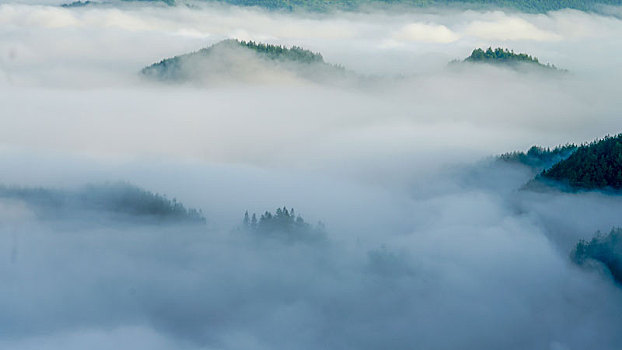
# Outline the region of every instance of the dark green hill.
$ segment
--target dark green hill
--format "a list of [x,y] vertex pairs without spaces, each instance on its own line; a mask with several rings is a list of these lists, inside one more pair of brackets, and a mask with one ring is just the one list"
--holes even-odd
[[517,69],[518,68],[531,68],[542,69],[552,71],[563,71],[550,64],[543,64],[539,62],[538,58],[524,53],[515,53],[514,51],[503,48],[498,48],[492,49],[490,46],[488,49],[484,50],[480,48],[474,49],[469,57],[468,57],[462,61],[468,63],[501,65]]
[[228,39],[198,51],[165,59],[142,69],[141,73],[146,77],[159,80],[173,82],[181,82],[188,81],[209,83],[214,82],[245,81],[268,81],[272,79],[293,79],[300,78],[314,81],[344,76],[346,72],[343,67],[326,63],[321,54],[310,51],[296,46],[288,47],[232,39]]
[[540,179],[556,181],[578,189],[601,189],[608,188],[618,190],[622,189],[622,134],[613,137],[609,136],[597,141],[587,144],[581,146],[566,159],[559,162],[541,173]]

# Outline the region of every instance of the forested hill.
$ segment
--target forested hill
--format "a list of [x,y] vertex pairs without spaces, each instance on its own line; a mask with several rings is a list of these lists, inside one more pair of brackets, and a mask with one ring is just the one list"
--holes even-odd
[[582,145],[566,159],[552,166],[550,169],[544,170],[540,176],[543,179],[553,180],[581,189],[594,189],[609,188],[617,190],[622,189],[622,133],[615,136],[608,136],[601,140],[595,141],[589,144]]
[[[264,8],[271,10],[283,10],[287,11],[300,10],[324,12],[333,10],[354,11],[371,7],[385,7],[390,6],[419,8],[428,7],[458,7],[472,9],[498,8],[519,10],[524,12],[539,13],[567,8],[588,11],[598,10],[604,5],[622,5],[622,0],[203,0],[207,2],[215,2],[231,4],[241,6],[252,6]],[[149,1],[161,1],[171,5],[186,1],[184,0],[145,0]]]
[[525,53],[515,53],[514,51],[503,48],[496,48],[493,50],[490,46],[488,49],[484,50],[480,48],[474,49],[469,57],[468,57],[462,62],[473,63],[498,64],[517,68],[518,67],[529,67],[540,68],[555,71],[560,71],[554,65],[548,64],[543,64],[539,62],[538,58],[532,56]]
[[144,76],[161,80],[176,81],[228,81],[278,78],[284,75],[279,73],[287,73],[289,77],[301,77],[306,79],[317,80],[323,77],[343,75],[346,71],[343,67],[326,63],[321,54],[310,51],[296,46],[288,47],[231,39],[227,39],[195,52],[168,58],[144,68],[141,72]]

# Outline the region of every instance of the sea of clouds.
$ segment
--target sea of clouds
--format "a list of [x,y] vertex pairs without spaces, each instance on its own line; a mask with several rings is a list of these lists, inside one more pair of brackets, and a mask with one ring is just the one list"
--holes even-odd
[[[204,211],[207,225],[145,224],[76,216],[54,220],[39,217],[28,200],[0,198],[0,349],[402,349],[619,349],[622,345],[622,290],[602,271],[578,268],[568,258],[577,241],[622,224],[620,197],[604,193],[539,193],[519,190],[535,173],[522,166],[495,162],[494,155],[540,145],[549,147],[570,142],[580,143],[620,132],[622,24],[614,7],[608,15],[566,10],[542,14],[441,9],[394,11],[388,9],[350,13],[286,13],[195,2],[172,7],[156,4],[119,2],[65,9],[56,1],[17,1],[0,3],[0,181],[1,185],[70,190],[92,183],[126,181]],[[325,60],[372,79],[341,86],[275,76],[267,80],[221,82],[204,86],[159,83],[141,78],[139,70],[161,59],[197,50],[227,38],[300,46],[321,53]],[[246,210],[259,213],[284,206],[293,207],[308,221],[326,224],[326,241],[321,244],[294,243],[251,237],[236,230]],[[544,75],[484,66],[447,67],[449,60],[466,58],[474,48],[490,46],[513,48],[570,71],[566,74]]]

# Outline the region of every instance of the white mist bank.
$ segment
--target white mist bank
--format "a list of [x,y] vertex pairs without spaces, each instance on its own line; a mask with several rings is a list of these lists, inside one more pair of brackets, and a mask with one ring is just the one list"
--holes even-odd
[[[515,13],[435,10],[399,13],[290,14],[224,6],[172,7],[127,3],[69,9],[32,3],[0,3],[0,185],[72,189],[88,184],[122,180],[181,201],[186,207],[202,209],[208,222],[205,226],[158,225],[81,217],[79,213],[55,220],[38,217],[28,201],[0,198],[0,349],[318,349],[592,349],[618,350],[622,345],[622,292],[609,275],[573,266],[568,255],[577,241],[621,225],[622,198],[600,193],[561,194],[518,191],[533,175],[525,168],[492,162],[488,156],[532,147],[584,142],[622,131],[619,56],[622,40],[622,20],[570,10],[537,15]],[[230,37],[307,48],[322,53],[327,61],[379,79],[337,87],[279,78],[266,84],[234,81],[207,86],[161,84],[140,79],[140,69],[164,58],[190,52]],[[245,211],[261,213],[285,206],[294,208],[309,222],[324,221],[328,238],[324,245],[292,244],[235,233]],[[445,69],[450,59],[467,57],[474,47],[503,46],[570,70],[569,75],[543,76],[485,66]]]
[[[526,178],[519,169],[498,164],[477,166],[491,169],[474,177],[466,170],[442,172],[425,183],[411,187],[412,194],[315,175],[237,167],[207,167],[201,164],[149,162],[111,165],[86,160],[58,158],[46,165],[44,156],[34,160],[44,170],[55,165],[65,165],[64,174],[39,175],[44,181],[30,178],[33,183],[69,188],[87,181],[122,178],[149,189],[157,189],[192,207],[202,208],[208,220],[207,226],[151,225],[130,222],[89,225],[88,218],[49,223],[29,213],[28,205],[2,200],[2,210],[23,213],[0,226],[3,250],[1,272],[4,277],[1,324],[7,333],[0,344],[11,349],[50,348],[77,349],[95,342],[133,348],[254,349],[289,347],[311,349],[319,347],[375,349],[388,344],[396,348],[408,348],[416,344],[435,349],[496,347],[549,349],[586,347],[597,343],[600,349],[616,349],[622,341],[617,330],[622,309],[622,291],[605,275],[573,266],[567,254],[578,238],[588,238],[594,230],[619,224],[620,198],[594,194],[579,195],[539,194],[516,191]],[[320,245],[301,243],[290,244],[234,233],[245,210],[262,212],[283,205],[292,206],[308,220],[323,220],[327,228],[327,243]],[[2,163],[11,166],[16,174],[27,173],[28,156],[12,161],[5,156]]]

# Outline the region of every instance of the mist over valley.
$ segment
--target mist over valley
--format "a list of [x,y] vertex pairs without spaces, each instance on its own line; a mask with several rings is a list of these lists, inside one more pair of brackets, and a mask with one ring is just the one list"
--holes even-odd
[[0,261],[0,349],[484,349],[620,349],[622,345],[622,215],[621,71],[618,58],[622,50],[622,14],[618,2],[576,2],[563,6],[555,2],[375,3],[184,1],[173,2],[16,0],[0,3]]

